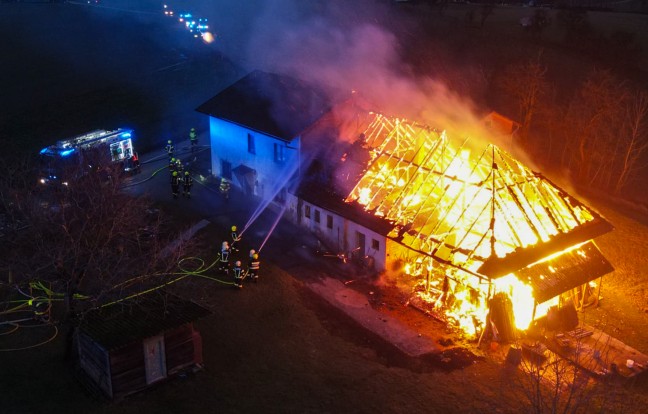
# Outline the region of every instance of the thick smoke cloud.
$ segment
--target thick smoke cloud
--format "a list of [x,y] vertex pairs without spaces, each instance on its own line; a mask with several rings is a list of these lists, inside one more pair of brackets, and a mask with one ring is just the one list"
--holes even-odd
[[[459,94],[436,73],[432,72],[422,75],[420,70],[414,71],[402,59],[402,40],[393,32],[404,29],[410,23],[398,3],[387,1],[362,0],[353,2],[341,1],[256,0],[248,2],[222,1],[215,5],[204,6],[219,37],[216,46],[235,60],[240,61],[247,70],[257,69],[290,75],[329,88],[332,94],[356,92],[372,105],[374,110],[390,115],[404,117],[459,136],[486,137],[493,139],[481,126],[482,113],[472,102],[469,96]],[[472,68],[451,67],[436,63],[430,65],[431,71],[441,66],[456,79],[461,78],[461,71],[471,74]],[[429,45],[440,50],[440,45]]]

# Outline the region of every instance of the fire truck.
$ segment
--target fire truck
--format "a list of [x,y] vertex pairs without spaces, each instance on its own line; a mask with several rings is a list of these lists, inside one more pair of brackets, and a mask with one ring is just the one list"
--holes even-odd
[[139,161],[132,145],[133,130],[119,128],[115,130],[97,130],[67,139],[59,141],[54,145],[43,148],[40,152],[39,182],[43,184],[59,184],[67,186],[72,181],[92,171],[97,171],[106,164],[118,165],[124,172],[132,174],[139,172]]

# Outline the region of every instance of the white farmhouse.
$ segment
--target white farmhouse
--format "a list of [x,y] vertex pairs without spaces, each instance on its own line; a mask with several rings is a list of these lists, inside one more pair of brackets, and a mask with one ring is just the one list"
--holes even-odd
[[198,107],[197,111],[210,115],[210,131],[212,174],[229,180],[247,194],[273,199],[299,171],[302,136],[305,130],[331,108],[324,94],[302,81],[292,78],[259,71],[253,71]]

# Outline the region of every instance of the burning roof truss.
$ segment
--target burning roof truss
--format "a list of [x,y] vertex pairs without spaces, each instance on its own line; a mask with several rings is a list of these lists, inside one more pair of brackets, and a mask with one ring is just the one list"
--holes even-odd
[[[545,244],[583,226],[605,220],[538,173],[533,172],[497,146],[466,139],[458,141],[449,139],[445,133],[411,122],[372,113],[370,121],[362,136],[364,148],[370,152],[370,160],[362,176],[345,201],[359,203],[367,211],[393,222],[395,226],[388,236],[413,250],[432,257],[439,262],[450,264],[474,274],[484,274],[483,269],[489,260],[498,260],[535,245]],[[537,261],[530,258],[527,263],[516,263],[517,268],[499,272],[494,271],[489,276],[501,276]]]

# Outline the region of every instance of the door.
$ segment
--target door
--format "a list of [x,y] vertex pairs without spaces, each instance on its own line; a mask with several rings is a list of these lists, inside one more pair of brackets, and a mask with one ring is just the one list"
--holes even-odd
[[166,378],[166,364],[165,357],[164,336],[160,335],[152,338],[145,339],[143,343],[146,377],[147,384],[150,384],[160,380]]
[[364,234],[360,232],[356,231],[356,245],[353,253],[356,258],[361,258],[365,256],[366,254],[366,239],[365,234]]

